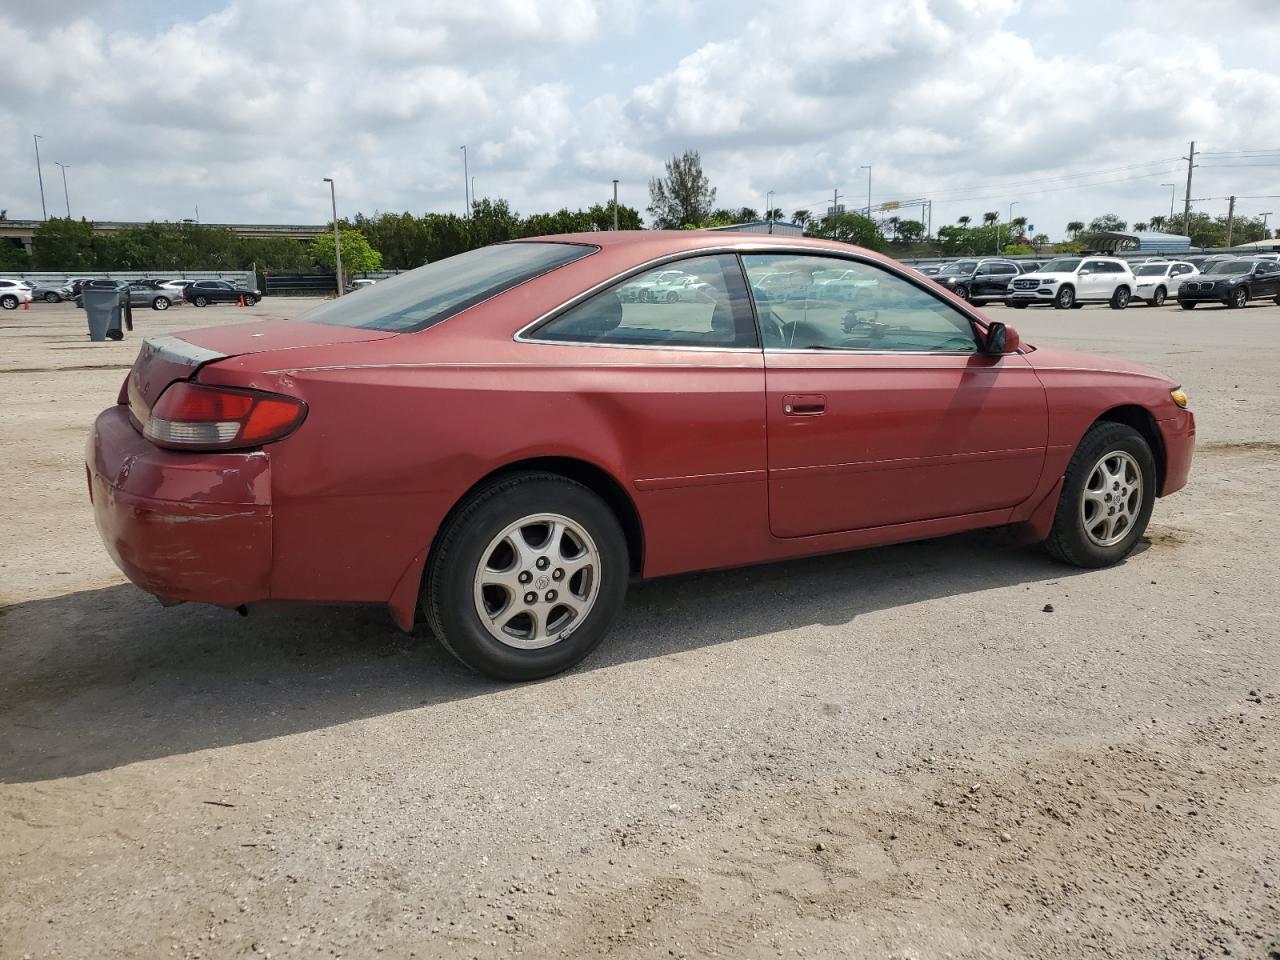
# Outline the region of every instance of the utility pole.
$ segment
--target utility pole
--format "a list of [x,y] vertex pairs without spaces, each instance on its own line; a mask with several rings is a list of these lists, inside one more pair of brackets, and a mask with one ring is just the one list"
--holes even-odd
[[470,179],[470,183],[471,189],[470,193],[472,202],[474,204],[476,197],[475,181],[475,177],[473,174]]
[[867,202],[866,215],[868,219],[870,219],[871,209],[871,189],[872,167],[871,165],[862,165],[859,169],[866,169],[868,173],[867,194]]
[[619,228],[618,197],[618,191],[619,179],[613,179],[613,230],[618,232]]
[[1227,221],[1227,247],[1231,247],[1232,243],[1233,224],[1234,216],[1234,209],[1236,197],[1233,195],[1229,197],[1229,205]]
[[1168,223],[1169,229],[1172,229],[1172,225],[1174,217],[1174,207],[1176,188],[1176,184],[1170,183],[1162,183],[1160,187],[1168,187],[1171,189],[1170,202],[1170,211]]
[[344,290],[342,264],[341,260],[339,226],[336,211],[336,192],[333,178],[325,177],[324,181],[329,183],[331,188],[331,200],[333,216],[335,247],[335,256],[337,291],[337,296],[342,297]]
[[464,164],[464,217],[469,220],[471,216],[471,208],[472,200],[469,187],[470,181],[468,173],[467,158],[467,148],[465,144],[460,147],[462,152]]
[[769,234],[773,234],[773,220],[771,204],[771,196],[775,192],[771,190],[766,192],[766,205],[765,216],[768,221],[769,227]]
[[1189,235],[1190,196],[1192,181],[1192,173],[1195,166],[1194,159],[1196,153],[1195,146],[1195,141],[1190,141],[1189,155],[1182,158],[1188,161],[1185,198],[1184,199],[1184,234]]
[[[1009,204],[1009,225],[1011,228],[1012,222],[1012,208],[1020,202],[1014,201]],[[998,231],[998,234],[1004,232],[1002,231]],[[999,253],[999,250],[997,246],[997,253]]]
[[1273,213],[1269,211],[1261,213],[1260,215],[1262,219],[1262,240],[1268,239],[1266,226],[1267,218]]
[[38,179],[39,183],[42,208],[43,219],[47,221],[48,217],[43,186],[42,170],[38,146],[38,140],[43,138],[37,134],[33,134],[33,141],[37,163]]
[[829,219],[833,221],[838,214],[838,188],[833,188],[833,202]]
[[64,188],[64,198],[66,205],[66,210],[67,218],[70,219],[71,215],[69,203],[69,195],[67,187],[66,170],[68,165],[55,161],[55,165],[60,166]]

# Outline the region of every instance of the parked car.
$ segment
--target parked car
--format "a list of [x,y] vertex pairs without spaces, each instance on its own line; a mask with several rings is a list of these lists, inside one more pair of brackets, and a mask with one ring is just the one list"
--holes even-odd
[[1209,264],[1196,280],[1184,282],[1178,290],[1178,302],[1183,309],[1192,309],[1199,303],[1216,302],[1235,308],[1244,308],[1250,300],[1272,298],[1280,305],[1280,262],[1250,258],[1242,258],[1228,261],[1219,261]]
[[[266,600],[384,604],[406,630],[420,608],[435,635],[467,665],[508,681],[543,677],[575,665],[605,637],[633,579],[790,558],[1005,525],[1065,563],[1100,568],[1127,557],[1146,528],[1156,499],[1184,487],[1196,428],[1177,382],[1122,359],[1023,346],[1016,332],[897,263],[845,244],[811,238],[633,230],[519,240],[476,249],[384,280],[358,297],[333,298],[297,319],[219,326],[145,341],[117,400],[97,418],[86,448],[90,498],[105,547],[130,580],[161,598],[237,607]],[[858,269],[877,293],[874,311],[836,298],[753,301],[751,292],[764,275]],[[674,265],[710,287],[711,298],[667,305],[661,313],[618,297],[618,290]]]
[[64,299],[62,295],[62,288],[65,284],[55,284],[44,281],[25,279],[20,281],[31,290],[33,300],[40,300],[50,303],[56,303]]
[[96,278],[76,277],[68,278],[60,293],[62,299],[68,300],[73,299],[79,294],[80,290],[84,284]]
[[14,310],[23,304],[30,303],[32,298],[32,290],[22,281],[14,279],[0,278],[0,308],[7,310]]
[[242,300],[249,307],[261,300],[261,293],[255,289],[251,290],[240,288],[225,280],[198,280],[187,283],[183,288],[183,298],[198,308],[218,303],[237,303]]
[[971,258],[952,262],[935,276],[934,280],[962,299],[978,304],[991,300],[1004,300],[1011,280],[1020,274],[1015,262],[999,258]]
[[1133,299],[1140,299],[1153,306],[1161,306],[1170,295],[1176,297],[1182,282],[1199,277],[1199,272],[1191,262],[1152,260],[1132,268],[1135,280]]
[[1025,274],[1039,271],[1042,267],[1043,263],[1039,261],[1026,261],[1020,260],[1015,262],[1020,273]]
[[159,311],[167,310],[170,306],[183,301],[182,293],[164,285],[157,281],[140,281],[128,284],[130,295],[130,302],[133,307],[146,306]]
[[189,279],[176,278],[174,279],[165,279],[159,281],[160,286],[170,289],[180,291],[193,281]]
[[925,276],[936,276],[941,270],[945,268],[946,264],[938,264],[926,264],[915,267],[918,272]]
[[362,278],[349,281],[346,286],[348,292],[354,292],[376,284],[376,279]]
[[1017,277],[1012,281],[1006,304],[1019,310],[1033,304],[1050,304],[1059,309],[1078,307],[1087,302],[1109,302],[1113,309],[1125,309],[1135,290],[1135,279],[1126,261],[1113,257],[1088,256],[1084,257],[1062,257],[1049,261],[1037,272]]

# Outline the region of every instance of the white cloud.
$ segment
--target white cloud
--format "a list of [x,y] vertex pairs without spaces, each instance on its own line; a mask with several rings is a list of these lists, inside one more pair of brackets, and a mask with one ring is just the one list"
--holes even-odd
[[[1054,4],[1008,0],[874,0],[698,4],[628,0],[474,0],[468,4],[390,0],[376,6],[342,0],[287,4],[263,0],[205,0],[197,13],[162,4],[151,19],[118,0],[46,0],[36,11],[0,12],[0,34],[14,38],[0,64],[0,125],[17,134],[0,141],[0,204],[14,217],[39,214],[29,132],[40,132],[47,175],[56,159],[70,164],[72,212],[102,219],[180,218],[200,204],[203,220],[319,221],[327,214],[323,175],[338,178],[342,211],[460,209],[462,194],[460,144],[466,143],[480,196],[506,196],[522,212],[604,200],[613,176],[623,179],[623,200],[644,207],[646,181],[675,150],[699,149],[724,206],[761,205],[767,189],[785,209],[817,207],[835,186],[852,199],[865,197],[865,163],[873,163],[876,199],[934,197],[935,225],[1013,201],[1044,230],[1111,210],[1132,221],[1162,210],[1188,140],[1215,152],[1280,147],[1280,72],[1266,55],[1280,37],[1268,0],[1229,0],[1208,17],[1184,0],[1139,0],[1136,17],[1097,17],[1104,0]],[[1275,168],[1231,165],[1218,156],[1197,171],[1197,195],[1274,194]],[[1161,159],[1171,162],[1070,180],[1051,178]],[[50,212],[63,209],[46,175]]]

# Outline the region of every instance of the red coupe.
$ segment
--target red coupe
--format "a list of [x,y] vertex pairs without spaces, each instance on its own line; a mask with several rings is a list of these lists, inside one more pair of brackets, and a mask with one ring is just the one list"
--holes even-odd
[[576,664],[604,638],[632,579],[762,562],[1005,525],[1067,563],[1097,568],[1122,560],[1143,533],[1156,500],[1187,483],[1195,422],[1177,382],[1122,360],[1036,348],[910,269],[864,250],[818,240],[718,233],[638,231],[559,236],[493,245],[428,265],[291,319],[225,326],[146,340],[115,405],[99,415],[88,443],[87,470],[96,521],[109,553],[132,581],[165,601],[192,600],[234,607],[269,600],[385,604],[406,631],[419,609],[444,645],[470,666],[504,680],[543,677]]

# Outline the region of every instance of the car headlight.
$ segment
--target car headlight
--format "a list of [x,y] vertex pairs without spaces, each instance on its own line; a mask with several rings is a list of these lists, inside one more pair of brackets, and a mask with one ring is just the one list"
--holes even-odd
[[1170,391],[1170,396],[1178,407],[1183,409],[1187,409],[1189,402],[1189,398],[1186,392],[1179,386]]

